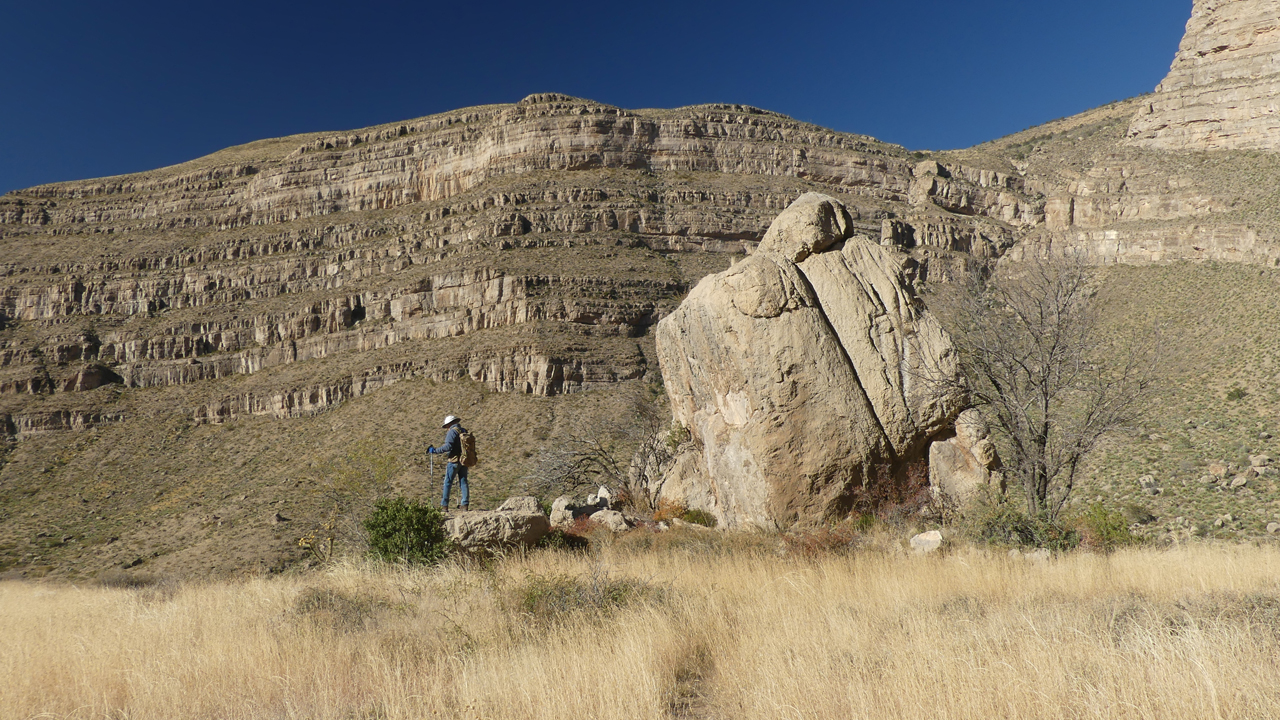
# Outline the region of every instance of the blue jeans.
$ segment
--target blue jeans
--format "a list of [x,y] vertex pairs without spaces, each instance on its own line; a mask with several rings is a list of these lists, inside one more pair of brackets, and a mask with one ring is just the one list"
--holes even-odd
[[444,509],[448,507],[451,486],[456,476],[461,493],[460,506],[467,507],[469,503],[468,472],[468,468],[460,463],[447,462],[441,504]]

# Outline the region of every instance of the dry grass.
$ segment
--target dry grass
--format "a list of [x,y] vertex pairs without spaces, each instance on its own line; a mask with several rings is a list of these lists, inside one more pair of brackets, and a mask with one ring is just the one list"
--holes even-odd
[[1078,554],[1039,564],[965,549],[926,559],[882,550],[798,560],[776,552],[776,539],[698,534],[650,544],[615,543],[590,555],[548,552],[507,559],[482,569],[454,566],[412,571],[341,565],[325,573],[224,583],[119,588],[0,583],[0,706],[17,718],[533,718],[784,717],[807,718],[1273,718],[1280,701],[1280,553],[1274,547],[1206,546],[1123,552],[1109,557]]

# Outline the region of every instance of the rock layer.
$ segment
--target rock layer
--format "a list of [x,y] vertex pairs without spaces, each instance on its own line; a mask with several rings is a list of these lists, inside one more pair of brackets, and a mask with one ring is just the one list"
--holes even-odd
[[672,314],[658,324],[657,352],[676,421],[688,429],[694,439],[663,477],[656,498],[713,513],[722,527],[781,527],[845,514],[872,485],[889,481],[909,463],[923,457],[930,439],[948,427],[963,407],[963,397],[933,381],[954,374],[954,348],[934,318],[922,308],[908,281],[916,265],[909,256],[855,235],[848,211],[836,198],[806,193],[774,221],[757,251],[727,271],[704,278]]
[[[187,409],[196,422],[218,422],[244,415],[290,416],[318,412],[377,387],[413,377],[480,381],[494,390],[547,395],[579,391],[642,376],[652,368],[650,329],[698,278],[727,264],[709,255],[744,252],[760,241],[769,218],[808,188],[841,194],[853,227],[902,247],[995,256],[1012,244],[1016,232],[1043,222],[1042,202],[1018,175],[919,161],[900,147],[803,124],[747,106],[707,105],[672,111],[630,111],[560,95],[542,94],[511,105],[487,106],[363,130],[259,141],[170,168],[113,178],[39,186],[0,197],[0,412],[25,416],[32,395],[93,390],[77,377],[84,366],[100,366],[125,389],[204,384],[210,392]],[[236,378],[341,357],[350,374],[249,391],[227,386]]]
[[1183,40],[1167,77],[1157,88],[1154,96],[1140,107],[1129,128],[1128,142],[1143,147],[1180,150],[1257,149],[1280,150],[1280,53],[1280,3],[1275,0],[1196,0]]

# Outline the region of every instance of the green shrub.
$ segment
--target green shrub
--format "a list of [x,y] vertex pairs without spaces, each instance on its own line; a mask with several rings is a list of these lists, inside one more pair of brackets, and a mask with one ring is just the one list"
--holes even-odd
[[1089,507],[1080,519],[1081,544],[1085,547],[1109,553],[1120,547],[1136,544],[1140,539],[1130,531],[1128,521],[1122,513],[1109,510],[1100,504],[1095,503]]
[[538,541],[537,547],[544,549],[581,552],[590,549],[590,541],[585,537],[567,532],[561,528],[554,528]]
[[997,545],[1008,545],[1044,548],[1056,551],[1071,550],[1080,543],[1079,532],[1044,517],[1029,517],[1020,507],[1018,503],[1008,501],[1003,498],[981,498],[969,508],[964,520],[968,533],[979,541]]
[[444,526],[445,519],[443,513],[436,507],[416,501],[407,501],[402,498],[377,500],[373,511],[364,521],[363,526],[368,534],[371,553],[384,561],[430,564],[438,562],[448,555],[451,547]]
[[691,509],[684,512],[681,519],[687,522],[713,528],[717,526],[717,520],[711,513],[698,509]]
[[1237,401],[1241,400],[1247,396],[1248,392],[1238,385],[1233,385],[1226,394],[1226,399],[1230,401]]

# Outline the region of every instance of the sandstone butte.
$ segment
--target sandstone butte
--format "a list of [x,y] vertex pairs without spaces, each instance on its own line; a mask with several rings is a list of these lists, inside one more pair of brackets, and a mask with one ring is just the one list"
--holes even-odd
[[[848,233],[910,258],[919,279],[944,279],[961,269],[1048,245],[1080,247],[1101,263],[1220,261],[1276,266],[1280,260],[1273,151],[1280,137],[1263,108],[1273,94],[1276,2],[1200,0],[1169,76],[1153,95],[1118,102],[965,150],[923,153],[740,105],[702,105],[670,110],[628,110],[554,93],[342,133],[316,133],[254,142],[175,166],[131,175],[37,186],[0,196],[0,435],[7,438],[0,456],[0,570],[74,573],[136,560],[155,571],[276,567],[297,557],[292,526],[264,518],[321,512],[314,486],[325,465],[360,442],[383,442],[413,456],[436,438],[437,415],[461,411],[488,440],[489,501],[496,505],[530,473],[539,449],[563,436],[572,413],[616,413],[608,399],[658,378],[654,327],[702,280],[756,249],[776,216],[807,191],[832,196],[846,209]],[[398,480],[406,487],[430,487],[423,467]]]

